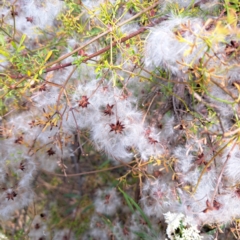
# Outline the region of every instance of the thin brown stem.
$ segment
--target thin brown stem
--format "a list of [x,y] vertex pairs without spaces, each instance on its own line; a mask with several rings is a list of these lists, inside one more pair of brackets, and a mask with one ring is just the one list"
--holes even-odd
[[[127,167],[124,165],[119,165],[121,166],[117,166],[104,169],[91,171],[87,172],[78,173],[74,174],[67,174],[67,177],[73,177],[81,176],[86,175],[94,174],[102,172],[108,171],[119,168],[123,167]],[[50,172],[45,170],[40,170],[48,174],[50,174],[56,176],[62,177],[66,177],[64,174],[59,174]]]
[[62,86],[60,92],[58,96],[56,107],[56,111],[58,112],[60,100],[63,92],[64,92],[66,86],[68,82],[76,70],[77,68],[77,66],[75,66],[71,72]]
[[236,139],[234,138],[231,139],[221,148],[216,153],[205,166],[201,173],[199,177],[196,185],[192,193],[195,194],[202,178],[204,174],[207,170],[208,168],[219,154],[234,140]]
[[211,201],[211,206],[212,206],[216,196],[219,186],[220,182],[221,182],[222,176],[227,164],[230,157],[231,157],[231,153],[235,147],[236,145],[236,141],[231,148],[228,154],[227,155],[226,159],[224,163],[218,178],[217,181],[216,185]]

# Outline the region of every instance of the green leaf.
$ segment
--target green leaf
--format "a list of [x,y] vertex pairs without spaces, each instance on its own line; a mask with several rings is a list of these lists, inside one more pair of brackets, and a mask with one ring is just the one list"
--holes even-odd
[[0,45],[5,46],[5,42],[4,37],[3,35],[0,35]]
[[44,69],[42,68],[41,68],[38,73],[40,76],[42,74]]
[[122,193],[124,197],[127,202],[127,203],[133,213],[134,211],[133,205],[137,210],[138,210],[142,217],[148,225],[149,228],[152,229],[151,223],[147,216],[146,215],[135,201],[126,193],[119,187],[119,191]]
[[94,27],[89,31],[89,35],[92,36],[98,35],[102,30],[100,28]]
[[26,38],[26,36],[27,35],[23,34],[19,43],[19,47],[21,47]]
[[48,60],[51,56],[53,52],[54,51],[50,51],[50,53],[49,51],[45,59],[45,62],[49,61]]
[[17,47],[17,46],[15,42],[13,41],[11,41],[11,44],[16,51]]
[[130,201],[129,200],[129,195],[127,195],[124,191],[119,188],[119,190],[123,195],[129,207],[132,212],[133,213],[134,213],[134,209]]
[[2,55],[6,57],[9,57],[11,55],[9,53],[5,51],[1,48],[0,49],[0,55]]
[[20,46],[22,47],[18,47],[18,52],[20,52],[25,49],[25,46]]
[[68,198],[74,198],[78,199],[82,198],[78,195],[80,194],[72,193],[67,193],[63,195]]
[[82,214],[83,214],[89,210],[93,209],[94,205],[92,204],[89,205],[82,210]]
[[108,165],[111,161],[109,160],[107,160],[103,162],[99,167],[99,169],[101,169]]

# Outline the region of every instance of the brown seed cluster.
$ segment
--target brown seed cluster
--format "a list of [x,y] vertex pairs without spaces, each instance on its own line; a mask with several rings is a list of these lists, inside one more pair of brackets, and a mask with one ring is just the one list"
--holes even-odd
[[20,144],[20,146],[23,142],[23,136],[19,136],[21,137],[18,137],[15,141],[16,144]]
[[51,147],[47,152],[49,156],[51,156],[55,154],[55,152]]
[[28,123],[30,126],[30,128],[34,128],[32,127],[36,126],[36,122],[37,121],[33,120],[29,123]]
[[105,196],[105,200],[104,204],[109,204],[110,200],[110,194],[108,194]]
[[237,53],[237,51],[239,51],[240,46],[239,42],[235,41],[232,40],[230,43],[231,44],[227,44],[225,50],[226,55],[228,56],[234,54],[232,53]]
[[11,14],[13,17],[18,16],[18,12],[16,11],[11,10]]
[[23,171],[25,170],[25,166],[23,162],[21,162],[19,166],[19,169]]
[[122,133],[124,128],[125,128],[123,124],[118,120],[117,120],[116,124],[110,124],[111,129],[110,132],[114,131],[116,133],[114,134],[119,133],[121,134]]
[[17,195],[18,194],[14,192],[16,191],[11,191],[13,192],[7,193],[7,197],[5,197],[9,200],[12,199],[10,200],[14,200],[14,199]]
[[151,137],[148,137],[148,139],[149,143],[154,145],[155,144],[159,142]]
[[90,104],[88,100],[90,99],[86,96],[82,96],[78,103],[79,107],[86,108],[87,108],[88,104]]
[[[204,154],[202,153],[200,153],[197,157],[196,161],[195,162],[198,166],[205,165],[209,164],[208,163],[205,158]],[[211,166],[210,165],[207,169],[208,171],[211,170]]]
[[221,204],[215,200],[214,199],[212,206],[209,200],[207,200],[206,203],[207,208],[204,210],[202,211],[205,213],[206,213],[213,210],[219,210],[221,206]]
[[40,228],[40,224],[38,223],[35,224],[35,229],[39,229]]
[[238,198],[240,198],[240,188],[237,188],[235,191],[235,193]]
[[45,91],[47,90],[46,85],[47,84],[42,84],[39,88],[39,90],[40,92]]
[[32,23],[33,23],[33,17],[26,17],[26,21]]
[[115,105],[110,105],[108,103],[104,111],[104,115],[109,115],[110,116],[114,114],[112,110],[112,109],[114,106]]

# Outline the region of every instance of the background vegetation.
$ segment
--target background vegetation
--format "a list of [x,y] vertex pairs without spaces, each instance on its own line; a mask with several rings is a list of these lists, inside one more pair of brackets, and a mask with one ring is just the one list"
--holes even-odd
[[1,0],[0,5],[0,116],[0,212],[2,239],[159,239],[239,239],[240,167],[239,142],[240,127],[239,36],[239,1],[210,1],[98,0],[43,0],[14,0],[9,1]]

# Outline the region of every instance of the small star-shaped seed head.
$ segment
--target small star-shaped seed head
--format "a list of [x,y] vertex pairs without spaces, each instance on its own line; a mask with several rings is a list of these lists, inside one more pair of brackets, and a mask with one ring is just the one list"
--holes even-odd
[[21,137],[18,137],[15,141],[16,144],[22,144],[23,142],[23,136],[19,136]]
[[150,137],[148,137],[148,139],[149,143],[154,145],[154,144],[158,143],[158,141]]
[[23,171],[25,170],[25,167],[23,162],[21,162],[19,166],[19,169]]
[[219,210],[220,209],[222,205],[218,202],[215,200],[213,201],[212,206],[209,200],[207,200],[206,203],[207,208],[204,210],[202,211],[205,213],[206,213],[213,210]]
[[37,121],[33,120],[29,123],[28,123],[31,129],[32,128],[35,126],[36,126],[36,122]]
[[33,17],[26,17],[26,21],[32,23],[33,23]]
[[104,204],[109,204],[110,200],[110,196],[111,198],[110,194],[108,194],[105,196],[105,200]]
[[88,100],[89,100],[87,96],[82,96],[82,97],[79,101],[78,103],[79,107],[86,108],[87,108],[88,104],[90,104]]
[[240,198],[240,189],[238,187],[235,191],[236,196],[239,198]]
[[113,113],[112,109],[114,105],[110,105],[108,103],[104,111],[104,115],[109,115],[109,116],[113,115]]
[[46,84],[42,84],[39,88],[39,90],[40,92],[48,90],[47,89]]
[[12,199],[10,200],[14,200],[14,199],[17,195],[17,193],[16,193],[13,191],[9,193],[7,193],[7,197],[5,197],[9,200]]
[[238,48],[239,50],[240,43],[236,41],[231,41],[230,44],[227,44],[225,50],[225,54],[228,56],[234,53],[237,53]]
[[110,132],[115,131],[115,133],[120,133],[121,134],[122,133],[124,128],[125,128],[123,124],[118,120],[116,123],[117,124],[110,124],[111,129]]
[[56,154],[55,153],[55,152],[51,147],[47,152],[49,156]]
[[35,229],[39,229],[40,228],[40,224],[38,223],[35,224]]

